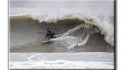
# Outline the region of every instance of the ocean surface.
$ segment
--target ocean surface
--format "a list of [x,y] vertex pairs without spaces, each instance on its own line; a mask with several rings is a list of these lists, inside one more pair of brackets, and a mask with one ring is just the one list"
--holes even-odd
[[[25,0],[10,0],[9,4],[10,8],[9,7],[10,27],[10,52],[113,52],[114,50],[114,1],[112,0]],[[49,28],[56,34],[54,35],[58,38],[51,39],[51,42],[49,42],[45,43],[46,39],[45,40],[46,30],[48,28]]]

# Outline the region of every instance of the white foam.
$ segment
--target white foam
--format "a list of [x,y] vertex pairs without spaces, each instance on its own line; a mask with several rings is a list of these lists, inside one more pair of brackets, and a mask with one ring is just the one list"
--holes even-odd
[[75,32],[76,30],[80,30],[78,29],[85,27],[83,28],[88,28],[89,26],[90,25],[81,24],[77,26],[72,29],[70,29],[64,33],[63,32],[62,36],[66,36],[70,34],[71,33]]
[[82,69],[112,69],[114,68],[114,64],[113,60],[114,56],[113,56],[114,54],[113,53],[101,52],[82,52],[78,53],[11,53],[10,56],[9,68],[12,69],[61,69],[59,68],[64,69],[79,69],[77,68]]
[[63,36],[53,39],[49,40],[52,41],[55,43],[59,43],[65,46],[69,49],[74,48],[76,46],[80,46],[85,45],[89,37],[89,34],[85,39],[77,38],[79,37],[69,36]]
[[10,61],[10,69],[23,69],[21,68],[26,69],[113,69],[113,65],[112,67],[113,64],[110,62],[101,62],[87,61],[71,61],[61,60],[57,60],[55,61],[32,61],[18,62]]

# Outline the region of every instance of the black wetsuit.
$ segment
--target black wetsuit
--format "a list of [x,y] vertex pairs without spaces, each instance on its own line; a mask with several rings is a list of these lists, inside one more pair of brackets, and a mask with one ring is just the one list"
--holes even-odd
[[51,31],[49,30],[51,29],[47,29],[47,34],[46,35],[47,39],[54,38],[56,37],[54,35],[56,34]]

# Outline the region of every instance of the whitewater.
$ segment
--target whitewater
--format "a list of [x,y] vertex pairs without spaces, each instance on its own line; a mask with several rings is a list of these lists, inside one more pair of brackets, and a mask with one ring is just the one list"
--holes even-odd
[[9,68],[12,69],[111,69],[111,70],[115,67],[112,65],[114,65],[113,61],[114,61],[113,57],[113,53],[99,52],[82,52],[80,53],[71,53],[73,54],[69,53],[49,53],[51,54],[45,53],[11,53],[10,56],[11,58],[10,59]]

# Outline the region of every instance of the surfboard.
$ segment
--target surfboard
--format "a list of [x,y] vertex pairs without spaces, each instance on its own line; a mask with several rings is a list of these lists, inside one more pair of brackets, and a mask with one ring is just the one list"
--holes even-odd
[[51,42],[49,41],[51,40],[47,40],[43,41],[43,43]]
[[43,43],[53,42],[52,41],[52,39],[56,38],[58,37],[53,37],[55,38],[51,38],[51,39],[43,41]]
[[49,43],[53,41],[50,39],[48,40],[43,41],[43,43]]

